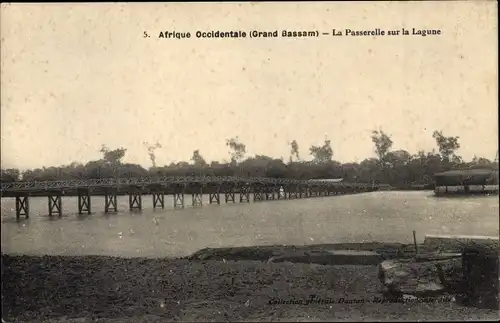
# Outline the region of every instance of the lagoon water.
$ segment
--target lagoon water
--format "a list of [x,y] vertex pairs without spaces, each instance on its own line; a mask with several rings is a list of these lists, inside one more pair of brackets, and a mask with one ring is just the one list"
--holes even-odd
[[291,245],[350,242],[376,241],[412,243],[412,230],[416,230],[419,242],[423,241],[425,234],[458,234],[499,236],[499,196],[490,196],[435,198],[432,191],[404,191],[398,192],[378,192],[341,196],[321,197],[305,199],[225,204],[221,195],[221,205],[209,205],[207,195],[201,208],[188,206],[192,201],[186,195],[186,209],[174,209],[171,196],[165,198],[165,209],[152,209],[152,196],[143,196],[143,212],[128,212],[128,196],[118,196],[118,214],[104,214],[104,197],[92,197],[93,215],[77,216],[77,197],[63,197],[63,217],[48,218],[47,197],[30,198],[30,219],[15,221],[15,199],[1,198],[1,240],[2,252],[7,253],[65,255],[85,254],[133,257],[170,257],[184,256],[206,247],[219,247],[282,244]]

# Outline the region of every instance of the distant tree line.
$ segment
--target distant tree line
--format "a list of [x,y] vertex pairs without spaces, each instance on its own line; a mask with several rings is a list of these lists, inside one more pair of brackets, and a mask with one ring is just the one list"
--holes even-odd
[[213,161],[209,163],[203,158],[199,149],[194,150],[191,160],[178,162],[163,166],[156,166],[155,149],[161,148],[161,144],[149,145],[145,142],[152,165],[148,170],[137,164],[126,163],[122,161],[126,153],[126,148],[110,149],[103,145],[100,150],[103,158],[83,164],[75,162],[63,166],[38,168],[21,172],[17,169],[1,169],[1,182],[111,178],[116,177],[181,176],[233,176],[305,179],[344,178],[345,181],[384,184],[402,188],[427,185],[432,184],[434,173],[452,169],[485,168],[498,168],[498,161],[475,157],[472,161],[466,162],[456,153],[460,146],[458,137],[447,137],[440,131],[435,131],[433,135],[438,149],[430,152],[419,151],[414,155],[405,150],[392,150],[393,141],[389,135],[381,130],[374,130],[371,136],[377,158],[368,158],[359,163],[341,163],[333,159],[333,151],[330,140],[325,140],[322,145],[311,146],[308,152],[313,157],[311,161],[301,160],[298,142],[294,139],[290,144],[290,155],[288,161],[263,155],[257,155],[245,158],[247,146],[236,137],[227,140],[226,144],[229,150],[230,161],[223,163]]

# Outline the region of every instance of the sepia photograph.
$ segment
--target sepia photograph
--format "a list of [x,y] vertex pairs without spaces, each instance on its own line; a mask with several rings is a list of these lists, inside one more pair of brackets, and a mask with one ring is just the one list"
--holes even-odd
[[244,322],[261,321],[295,322],[468,321],[498,321],[500,317],[500,244],[498,126],[498,2],[497,1],[374,1],[256,2],[0,3],[1,255],[2,322]]

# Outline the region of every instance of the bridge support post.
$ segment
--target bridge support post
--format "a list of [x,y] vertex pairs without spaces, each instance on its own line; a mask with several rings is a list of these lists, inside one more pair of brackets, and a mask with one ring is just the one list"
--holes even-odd
[[293,194],[293,198],[297,199],[301,198],[301,189],[300,185],[298,185],[294,187]]
[[209,204],[211,204],[215,203],[220,204],[220,184],[217,184],[217,187],[215,188],[216,192],[214,193],[210,192],[209,195]]
[[290,186],[288,190],[288,198],[291,199],[295,199],[299,198],[300,187],[297,185],[293,186]]
[[153,208],[155,209],[158,207],[162,207],[160,208],[164,209],[164,193],[162,192],[154,192],[152,193],[153,201]]
[[275,198],[274,187],[272,186],[266,185],[265,188],[265,199],[268,200],[274,200]]
[[79,189],[77,190],[78,198],[78,214],[81,215],[85,212],[88,214],[91,214],[91,200],[90,193],[88,189]]
[[129,192],[129,207],[130,211],[136,210],[141,211],[142,209],[142,193],[140,190],[140,188],[135,188],[130,191]]
[[21,216],[24,216],[26,220],[27,219],[29,218],[29,197],[28,193],[23,195],[18,195],[15,197],[16,203],[16,219],[19,220]]
[[249,203],[250,201],[250,196],[251,186],[248,184],[244,183],[242,184],[241,184],[239,189],[240,191],[240,203],[246,202]]
[[276,200],[277,198],[278,193],[277,188],[277,186],[275,185],[271,185],[269,186],[270,194],[270,199],[272,200]]
[[302,186],[299,186],[299,198],[302,199],[307,197],[307,188],[308,187],[300,185]]
[[263,187],[261,184],[257,184],[253,186],[254,196],[254,202],[257,201],[263,201],[264,199]]
[[105,192],[105,213],[117,212],[117,196],[116,191],[112,190],[108,190],[106,191]]
[[183,208],[185,207],[184,202],[184,193],[182,192],[180,193],[174,193],[174,208],[179,208],[177,207]]
[[60,218],[62,215],[62,197],[59,193],[54,195],[49,193],[48,198],[48,206],[49,216],[51,217],[54,215],[58,215]]
[[180,187],[175,187],[173,195],[174,199],[174,208],[183,208],[185,207],[184,200],[185,185],[184,185]]
[[192,206],[195,207],[202,206],[202,193],[203,191],[201,183],[200,185],[193,186],[192,199]]
[[225,197],[225,203],[229,203],[227,202],[230,201],[233,203],[235,203],[235,197],[234,186],[232,185],[230,185],[225,187],[225,193],[224,191]]

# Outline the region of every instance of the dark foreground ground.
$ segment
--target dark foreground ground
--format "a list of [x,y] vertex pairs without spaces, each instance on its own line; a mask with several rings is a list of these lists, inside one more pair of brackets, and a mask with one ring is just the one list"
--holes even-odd
[[[211,250],[208,257],[200,257],[200,253],[188,259],[155,259],[135,258],[131,259],[95,256],[62,257],[54,256],[12,256],[2,254],[2,295],[3,319],[7,322],[29,321],[34,322],[154,322],[177,321],[318,321],[347,320],[351,321],[382,320],[494,320],[499,318],[499,312],[459,306],[447,298],[432,302],[391,302],[382,296],[383,289],[377,277],[377,265],[325,265],[282,262],[277,263],[255,260],[244,260],[240,252],[237,260],[232,260],[229,254],[220,259],[220,252],[216,257]],[[303,304],[276,304],[280,302],[291,300]],[[315,302],[307,303],[313,294]],[[386,303],[376,303],[383,298]],[[265,257],[272,248],[268,247]],[[205,261],[199,258],[212,258]]]

